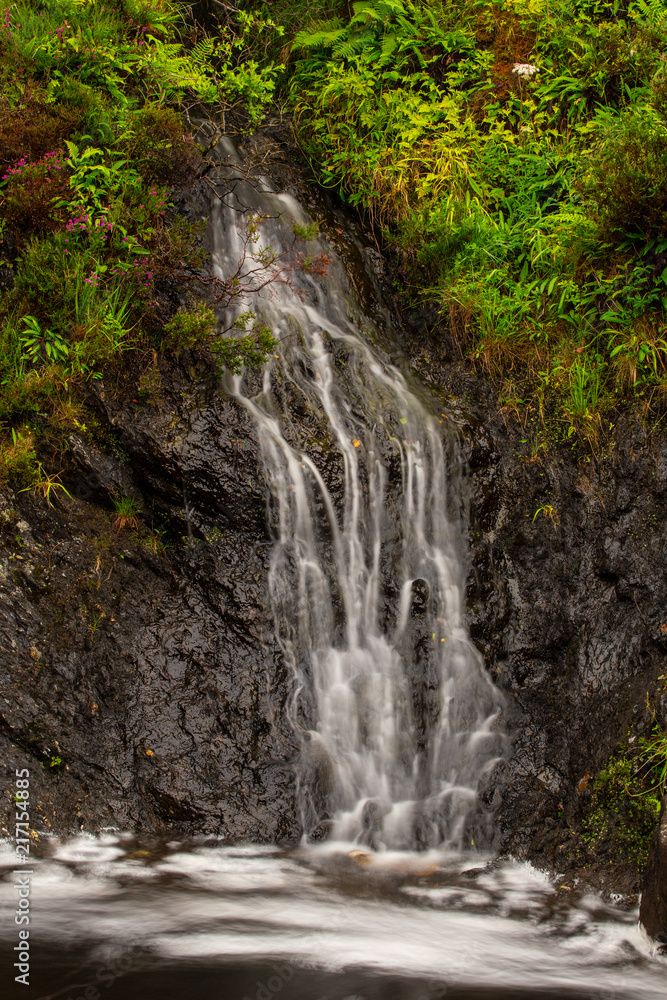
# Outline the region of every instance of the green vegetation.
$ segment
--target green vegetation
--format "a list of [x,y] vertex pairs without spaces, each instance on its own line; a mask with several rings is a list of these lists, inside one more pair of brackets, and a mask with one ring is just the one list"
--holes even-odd
[[643,738],[639,740],[639,746],[646,778],[651,784],[651,790],[662,797],[667,793],[667,733],[656,726],[650,738]]
[[267,50],[288,60],[279,88],[293,110],[298,139],[323,180],[361,208],[399,253],[401,285],[407,298],[436,300],[462,355],[496,379],[502,403],[549,444],[562,440],[600,444],[620,410],[630,408],[641,418],[661,417],[667,405],[667,192],[664,181],[667,159],[667,7],[659,0],[362,0],[358,2],[274,0],[269,4],[246,0],[245,8],[270,14],[285,30]]
[[[261,329],[234,340],[237,330],[220,331],[212,310],[203,306],[178,312],[179,300],[199,300],[210,287],[199,281],[204,255],[201,226],[184,221],[171,207],[175,192],[192,184],[202,169],[202,153],[190,133],[189,107],[245,129],[256,127],[275,89],[276,67],[265,57],[261,67],[249,50],[249,42],[268,26],[251,13],[207,18],[207,32],[190,19],[188,9],[164,0],[53,0],[47,6],[34,0],[20,0],[0,10],[0,482],[41,489],[47,500],[67,490],[40,464],[56,462],[74,428],[83,434],[96,425],[85,407],[92,382],[103,377],[132,379],[143,402],[156,402],[162,395],[160,367],[166,354],[189,349],[207,352],[222,369],[262,363],[271,344]],[[227,306],[235,299],[235,289],[224,285],[218,299]],[[117,523],[131,523],[137,515],[117,509]]]
[[634,864],[641,870],[646,863],[653,833],[660,814],[661,800],[665,790],[665,777],[667,773],[667,735],[656,726],[651,737],[638,740],[636,748],[620,747],[594,781],[590,816],[584,826],[584,840],[598,849],[608,850]]
[[250,310],[238,316],[233,328],[244,335],[233,338],[218,338],[212,345],[212,349],[220,364],[234,374],[240,374],[243,365],[257,366],[261,364],[277,344],[269,327],[257,321],[255,314]]
[[63,493],[71,498],[71,495],[62,483],[59,482],[59,476],[56,474],[50,474],[45,471],[41,461],[37,461],[31,481],[30,485],[24,488],[21,492],[24,492],[30,489],[41,491],[44,498],[49,506],[53,506],[52,497],[58,495],[59,490]]
[[127,527],[137,530],[139,526],[139,522],[138,518],[141,513],[141,507],[134,497],[116,494],[112,498],[112,502],[115,514],[114,521],[114,528],[119,533]]
[[[43,468],[64,452],[70,432],[96,428],[85,402],[95,379],[130,381],[140,406],[163,401],[166,355],[193,350],[212,366],[234,372],[264,361],[275,343],[249,310],[229,330],[221,330],[211,307],[246,300],[271,280],[288,281],[291,266],[325,276],[328,258],[268,249],[252,260],[249,251],[263,219],[247,220],[245,251],[236,273],[215,287],[200,282],[204,251],[201,228],[176,214],[171,201],[200,174],[203,154],[191,135],[190,111],[205,112],[221,131],[253,130],[267,110],[291,116],[298,141],[323,181],[361,209],[399,256],[398,278],[405,301],[435,300],[462,356],[496,380],[501,404],[523,424],[533,457],[561,440],[600,446],[622,410],[657,420],[667,411],[667,202],[664,181],[667,158],[667,7],[659,0],[276,0],[239,0],[238,5],[205,5],[204,29],[185,7],[163,0],[80,0],[19,0],[0,11],[0,481],[58,492]],[[315,239],[316,227],[296,227],[295,242]]]
[[559,523],[559,516],[553,505],[542,505],[535,512],[532,519],[533,524],[540,514],[549,519],[556,528]]

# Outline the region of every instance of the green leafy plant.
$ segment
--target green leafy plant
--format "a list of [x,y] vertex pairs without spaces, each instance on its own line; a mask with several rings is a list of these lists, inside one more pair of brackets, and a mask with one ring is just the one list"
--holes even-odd
[[663,354],[667,241],[663,240],[664,191],[658,191],[664,171],[667,76],[662,55],[667,39],[667,24],[661,4],[646,0],[613,10],[604,4],[478,3],[367,0],[343,6],[273,6],[293,36],[287,83],[300,140],[324,184],[335,187],[353,204],[361,206],[399,253],[402,291],[407,301],[436,300],[462,356],[484,369],[507,397],[523,400],[519,419],[548,446],[564,439],[574,446],[599,447],[610,424],[605,418],[627,404],[661,414],[667,399]]
[[115,514],[113,522],[113,526],[118,533],[122,532],[126,528],[131,528],[138,531],[139,525],[139,517],[141,513],[141,506],[135,498],[130,496],[117,493],[112,496],[112,503]]
[[[96,425],[86,403],[90,381],[112,373],[114,382],[124,373],[120,356],[130,354],[127,370],[139,371],[149,350],[155,353],[151,385],[139,377],[138,393],[159,402],[159,352],[188,345],[208,352],[216,334],[215,319],[199,306],[170,325],[174,311],[172,289],[177,285],[195,298],[201,291],[201,270],[206,252],[200,223],[191,223],[171,210],[172,190],[192,183],[205,166],[186,110],[194,99],[205,115],[210,101],[212,117],[234,113],[234,128],[246,129],[260,122],[274,93],[278,67],[267,55],[266,37],[278,39],[284,30],[269,17],[245,10],[209,18],[209,30],[193,27],[187,8],[161,0],[125,0],[121,6],[104,6],[90,0],[55,0],[44,8],[29,0],[19,0],[5,10],[5,27],[0,36],[0,261],[6,280],[0,298],[0,418],[9,430],[0,449],[0,477],[20,487],[40,488],[49,504],[65,488],[35,460],[36,439],[47,453],[66,452],[70,431]],[[138,514],[121,506],[116,516],[133,523]],[[239,294],[229,286],[226,302],[233,303]]]
[[141,539],[142,543],[147,550],[154,554],[160,554],[164,555],[170,547],[170,543],[167,538],[167,529],[162,529],[155,528],[143,534]]
[[217,323],[214,312],[209,306],[202,303],[191,309],[180,309],[164,327],[163,340],[164,346],[176,350],[185,348],[191,349],[208,344],[214,334]]
[[132,196],[140,192],[142,187],[142,178],[136,170],[129,167],[125,159],[110,160],[107,164],[104,150],[90,146],[83,146],[80,151],[75,144],[67,139],[66,144],[69,154],[66,162],[70,170],[69,185],[73,194],[72,203],[98,212],[107,209],[114,195],[122,187],[126,194]]
[[649,738],[642,738],[637,742],[641,761],[641,767],[651,786],[650,791],[656,793],[662,798],[667,792],[667,733],[657,725]]
[[87,626],[91,636],[91,641],[94,637],[101,626],[105,617],[105,613],[97,605],[97,610],[86,614]]
[[244,366],[259,367],[266,363],[278,343],[267,325],[260,323],[252,311],[247,311],[237,318],[234,325],[234,330],[241,333],[241,336],[223,336],[212,342],[211,349],[221,371],[226,370],[235,375],[241,374]]
[[50,474],[45,471],[41,462],[37,462],[36,468],[33,479],[29,487],[25,487],[21,492],[25,492],[29,490],[37,491],[41,491],[48,505],[53,507],[52,498],[56,496],[58,489],[71,499],[71,495],[62,483],[59,483],[59,474]]
[[648,382],[656,380],[666,372],[667,342],[664,338],[658,338],[650,343],[639,333],[631,329],[624,333],[613,333],[610,345],[609,358],[615,360],[621,383],[632,389]]
[[21,358],[37,365],[41,360],[51,362],[58,362],[63,360],[67,357],[69,350],[67,343],[56,333],[49,329],[42,330],[38,320],[32,316],[26,316],[23,320],[25,331],[19,335],[19,341],[22,351]]
[[657,111],[647,105],[642,107],[631,108],[619,114],[601,113],[597,117],[595,134],[600,136],[591,151],[589,169],[581,184],[593,200],[600,215],[605,232],[625,234],[629,231],[637,231],[645,237],[667,234],[667,196],[659,179],[667,166],[667,123]]
[[554,527],[557,527],[559,523],[559,516],[553,505],[542,505],[535,512],[532,519],[533,523],[541,513],[546,518],[550,520]]
[[296,239],[306,242],[313,241],[317,239],[319,235],[319,227],[316,223],[308,224],[301,226],[295,222],[293,225],[293,232]]

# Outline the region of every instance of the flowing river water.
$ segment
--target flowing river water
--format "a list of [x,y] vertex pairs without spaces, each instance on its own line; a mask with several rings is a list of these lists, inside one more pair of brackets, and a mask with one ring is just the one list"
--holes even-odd
[[[494,824],[489,795],[494,767],[510,750],[501,722],[503,696],[493,686],[465,629],[465,554],[458,489],[461,462],[455,412],[425,394],[387,357],[384,335],[360,306],[342,262],[323,238],[314,236],[277,261],[272,255],[291,247],[294,228],[312,222],[294,197],[242,179],[243,164],[227,146],[227,166],[217,178],[219,196],[211,199],[215,273],[224,281],[245,257],[246,269],[275,276],[259,296],[220,314],[226,327],[248,308],[280,341],[262,375],[236,376],[226,387],[252,415],[262,452],[273,545],[269,583],[277,637],[292,674],[291,720],[304,745],[298,769],[298,805],[304,837],[296,848],[138,838],[128,831],[45,841],[33,866],[30,934],[34,956],[30,988],[16,994],[35,997],[216,998],[227,1000],[438,1000],[442,998],[577,997],[601,1000],[664,997],[667,965],[638,927],[636,910],[583,893],[520,862],[493,862]],[[8,845],[0,857],[5,876],[0,891],[4,912],[14,910],[13,854]],[[12,939],[3,939],[3,978],[12,983]],[[297,251],[306,267],[292,267]]]

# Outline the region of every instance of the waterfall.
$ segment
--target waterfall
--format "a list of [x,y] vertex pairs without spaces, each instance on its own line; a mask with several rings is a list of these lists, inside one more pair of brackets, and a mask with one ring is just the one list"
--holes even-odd
[[[325,253],[332,260],[325,276],[298,268],[253,297],[250,307],[280,342],[261,376],[234,377],[231,391],[254,418],[264,463],[269,517],[274,539],[269,582],[277,635],[293,674],[293,723],[304,735],[298,795],[305,835],[400,849],[441,845],[455,849],[470,848],[480,816],[478,785],[502,752],[503,737],[493,728],[503,703],[466,631],[464,550],[455,470],[460,462],[454,415],[419,394],[377,345],[377,331],[355,297],[344,265],[320,236],[309,244],[312,258]],[[289,243],[294,226],[312,222],[293,196],[274,192],[267,181],[252,185],[238,177],[229,184],[231,166],[212,204],[215,273],[222,279],[235,272],[240,258],[262,262]],[[263,216],[248,245],[241,226],[253,213]],[[237,155],[227,146],[228,163],[239,166]]]

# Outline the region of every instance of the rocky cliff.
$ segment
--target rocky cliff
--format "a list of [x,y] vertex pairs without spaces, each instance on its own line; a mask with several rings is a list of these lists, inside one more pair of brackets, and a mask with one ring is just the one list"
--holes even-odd
[[[137,372],[118,372],[91,391],[90,409],[94,432],[73,437],[61,479],[67,490],[2,495],[0,625],[0,750],[5,771],[30,767],[34,826],[49,831],[94,830],[113,825],[151,832],[206,833],[263,841],[294,841],[300,834],[294,791],[299,742],[284,711],[291,686],[274,632],[266,584],[270,545],[262,467],[249,416],[192,356],[179,355],[160,369],[160,392],[148,400],[137,395]],[[517,424],[503,418],[489,383],[462,361],[444,327],[424,311],[397,317],[414,372],[456,412],[464,453],[463,498],[469,530],[469,625],[494,680],[509,696],[504,722],[513,738],[512,750],[483,793],[496,814],[497,848],[601,887],[631,894],[638,889],[639,868],[603,839],[596,845],[584,840],[595,779],[627,732],[648,732],[654,717],[665,723],[664,669],[667,646],[667,582],[664,576],[667,486],[667,441],[660,431],[620,422],[612,444],[599,456],[565,449],[536,460],[528,453]],[[325,201],[288,164],[292,151],[274,158],[276,181],[306,199],[355,273],[351,276],[370,311],[381,312],[380,279],[390,299],[390,274],[372,246],[337,205]],[[123,527],[111,502],[116,495],[134,496],[138,513]],[[200,212],[202,191],[192,195]]]

